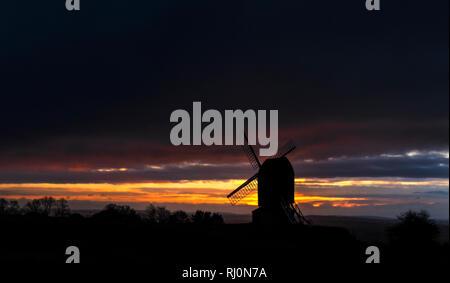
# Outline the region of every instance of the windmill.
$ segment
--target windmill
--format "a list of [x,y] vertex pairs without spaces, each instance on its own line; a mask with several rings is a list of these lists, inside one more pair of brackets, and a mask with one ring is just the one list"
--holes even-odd
[[297,224],[305,224],[309,225],[310,223],[303,215],[300,209],[295,202],[294,196],[295,184],[295,177],[293,168],[286,156],[297,148],[293,145],[286,145],[283,150],[279,150],[284,154],[279,154],[272,158],[268,158],[261,164],[252,146],[248,144],[247,137],[245,136],[248,145],[243,146],[252,167],[259,171],[251,177],[227,196],[232,205],[236,204],[241,200],[253,192],[257,191],[258,195],[258,208],[252,212],[252,219],[253,223],[264,224],[278,224],[282,223]]

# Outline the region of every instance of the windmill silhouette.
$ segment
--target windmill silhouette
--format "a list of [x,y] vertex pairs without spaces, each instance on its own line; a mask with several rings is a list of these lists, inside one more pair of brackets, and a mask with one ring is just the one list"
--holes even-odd
[[257,189],[258,195],[258,208],[252,212],[252,219],[253,223],[262,224],[305,224],[309,225],[310,223],[303,215],[300,209],[295,202],[294,196],[295,186],[295,176],[293,168],[286,156],[297,148],[293,145],[284,146],[284,150],[278,151],[283,153],[267,159],[261,164],[252,146],[248,144],[247,135],[244,135],[248,145],[243,146],[246,153],[253,168],[259,171],[251,177],[227,196],[232,205],[234,205]]

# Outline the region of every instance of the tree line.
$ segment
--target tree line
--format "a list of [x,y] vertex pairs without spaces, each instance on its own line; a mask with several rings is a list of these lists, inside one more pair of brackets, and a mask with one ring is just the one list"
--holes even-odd
[[[141,221],[150,224],[198,224],[215,225],[224,223],[222,215],[218,213],[214,213],[207,211],[197,210],[194,214],[189,214],[182,210],[171,211],[161,206],[156,206],[149,204],[143,212],[139,213],[128,205],[111,204],[106,205],[104,209],[90,216],[90,218],[98,220],[136,221]],[[0,217],[17,216],[61,217],[83,217],[77,213],[72,213],[67,200],[63,198],[57,199],[50,197],[45,197],[31,200],[21,207],[17,200],[0,199]]]
[[12,200],[0,199],[0,216],[8,216],[27,215],[32,214],[44,216],[49,216],[62,217],[70,215],[70,209],[67,200],[63,198],[59,199],[55,199],[51,197],[45,197],[43,198],[30,200],[21,208],[17,200]]

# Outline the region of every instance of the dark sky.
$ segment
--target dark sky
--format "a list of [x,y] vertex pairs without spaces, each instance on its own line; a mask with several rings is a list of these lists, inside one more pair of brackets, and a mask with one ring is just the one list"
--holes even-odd
[[[291,139],[299,146],[291,158],[296,167],[296,176],[319,177],[388,177],[448,178],[449,118],[448,66],[449,58],[448,1],[382,1],[382,11],[366,11],[363,0],[351,1],[82,1],[80,12],[67,12],[62,1],[2,1],[0,13],[0,91],[1,98],[0,127],[0,182],[66,182],[95,181],[99,178],[89,170],[99,168],[134,168],[138,171],[108,176],[113,181],[156,179],[189,179],[241,177],[243,168],[229,165],[245,159],[244,155],[229,148],[175,147],[170,144],[170,113],[177,108],[191,111],[193,101],[201,101],[205,109],[278,109],[281,142]],[[221,171],[197,166],[169,167],[185,162],[221,163]],[[139,171],[149,165],[168,165],[167,170],[155,172]]]

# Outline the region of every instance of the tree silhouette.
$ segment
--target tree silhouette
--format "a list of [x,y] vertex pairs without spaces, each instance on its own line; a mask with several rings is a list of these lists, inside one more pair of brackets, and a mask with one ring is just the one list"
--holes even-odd
[[42,215],[44,210],[43,210],[41,201],[39,200],[41,199],[34,199],[30,201],[29,201],[25,204],[24,209],[25,210],[27,214],[33,214]]
[[50,197],[45,197],[41,199],[40,200],[42,206],[43,212],[43,214],[47,216],[50,216],[53,208],[56,202],[54,198]]
[[17,215],[21,214],[21,209],[19,205],[18,201],[14,200],[10,200],[8,204],[7,211],[7,215]]
[[[157,224],[186,224],[191,223],[205,225],[216,225],[224,223],[222,216],[217,213],[212,213],[207,211],[197,210],[193,215],[189,216],[186,212],[179,210],[172,212],[164,207],[156,207],[150,203],[145,210],[142,218],[138,215],[134,209],[127,205],[119,205],[111,203],[105,206],[103,210],[92,215],[92,219],[98,221],[132,222],[135,223],[141,222]],[[78,214],[71,214],[70,208],[67,200],[63,198],[56,200],[50,196],[38,199],[34,199],[27,202],[21,210],[18,203],[15,199],[10,201],[4,199],[0,199],[0,216],[20,215],[23,211],[27,215],[66,217],[70,217],[70,219],[81,219],[85,218]]]
[[211,214],[210,212],[206,212],[199,210],[198,210],[191,216],[192,222],[192,223],[197,224],[204,224],[208,218],[209,218]]
[[55,201],[54,215],[58,217],[65,217],[70,215],[70,210],[67,199],[62,198]]
[[8,201],[4,199],[0,199],[0,216],[4,216],[8,215],[8,211],[9,203]]
[[189,217],[186,212],[182,211],[183,210],[179,210],[174,212],[170,215],[169,222],[173,224],[185,224],[190,222]]
[[43,197],[45,198],[38,199],[34,199],[31,201],[27,202],[24,208],[27,213],[30,214],[35,214],[45,216],[50,216],[52,211],[52,209],[56,202],[54,198],[50,197]]
[[1,200],[0,198],[0,214],[3,214],[4,210],[5,212],[8,205],[8,201],[2,198]]
[[224,224],[224,221],[222,215],[218,213],[213,213],[211,219],[211,224],[214,225],[219,225]]
[[224,223],[223,219],[221,215],[217,213],[211,214],[211,212],[207,212],[199,210],[198,210],[191,216],[192,223],[196,224],[209,225],[215,225],[222,224]]
[[388,229],[388,238],[390,243],[400,248],[412,249],[412,248],[416,249],[425,248],[430,246],[436,244],[436,239],[439,234],[439,229],[435,222],[431,220],[429,214],[423,210],[419,212],[408,211],[398,216],[399,223],[396,224]]
[[127,205],[107,204],[103,210],[93,215],[92,218],[95,220],[107,221],[128,222],[136,222],[140,220],[139,216],[134,209]]
[[153,204],[149,204],[146,208],[144,212],[144,220],[149,223],[157,223],[156,212],[156,208]]
[[144,214],[144,218],[146,222],[150,223],[167,224],[170,222],[171,212],[164,207],[156,207],[152,204],[149,204],[145,210]]
[[224,223],[222,216],[220,214],[199,210],[194,213],[191,217],[185,212],[181,210],[178,210],[172,213],[172,212],[164,207],[156,207],[152,204],[149,204],[146,208],[144,212],[144,218],[145,222],[149,223],[158,224],[185,224],[190,223],[206,225],[215,225]]
[[170,211],[168,210],[164,207],[157,207],[156,210],[156,215],[157,223],[161,224],[165,224],[169,223],[170,217]]

